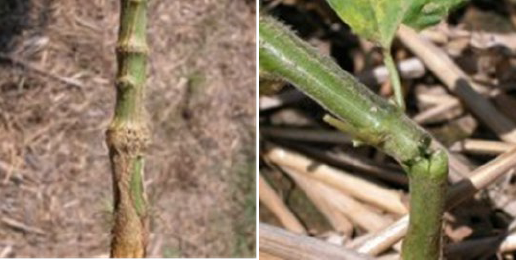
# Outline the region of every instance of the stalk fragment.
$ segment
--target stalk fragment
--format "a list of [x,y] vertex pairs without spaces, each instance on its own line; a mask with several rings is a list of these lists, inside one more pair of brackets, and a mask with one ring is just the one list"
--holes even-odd
[[120,0],[121,6],[119,36],[116,49],[118,69],[116,80],[116,103],[114,117],[106,133],[106,142],[108,146],[112,170],[114,201],[114,223],[112,231],[111,257],[122,258],[138,258],[145,257],[145,250],[147,242],[147,203],[143,184],[144,158],[144,153],[150,139],[150,134],[146,120],[144,104],[144,92],[146,76],[146,67],[148,50],[146,42],[146,24],[147,0]]

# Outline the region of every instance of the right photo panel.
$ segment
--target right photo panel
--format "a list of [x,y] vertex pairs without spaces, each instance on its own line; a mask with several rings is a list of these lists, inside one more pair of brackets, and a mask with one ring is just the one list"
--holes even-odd
[[375,1],[353,0],[264,0],[259,3],[258,34],[259,98],[259,259],[380,259],[427,260],[450,259],[515,259],[516,241],[516,32],[516,2],[509,0],[492,1],[482,0],[379,0]]

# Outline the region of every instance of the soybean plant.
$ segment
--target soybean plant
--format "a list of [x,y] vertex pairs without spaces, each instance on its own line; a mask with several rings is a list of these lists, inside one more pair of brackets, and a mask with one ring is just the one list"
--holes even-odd
[[441,255],[441,222],[446,195],[448,168],[448,159],[445,151],[439,149],[435,150],[430,147],[431,138],[429,134],[405,115],[403,97],[398,74],[390,53],[390,49],[397,28],[403,23],[421,29],[438,22],[451,9],[463,0],[446,0],[438,1],[412,0],[327,0],[342,19],[347,22],[356,33],[378,44],[382,48],[386,65],[389,70],[396,97],[396,105],[376,95],[352,76],[343,70],[330,58],[323,55],[299,38],[284,25],[270,17],[261,16],[259,23],[259,61],[261,82],[284,80],[291,83],[334,115],[323,117],[326,122],[341,130],[350,134],[359,142],[374,146],[396,159],[409,176],[410,196],[410,215],[409,228],[403,244],[402,253],[403,259],[439,259]]

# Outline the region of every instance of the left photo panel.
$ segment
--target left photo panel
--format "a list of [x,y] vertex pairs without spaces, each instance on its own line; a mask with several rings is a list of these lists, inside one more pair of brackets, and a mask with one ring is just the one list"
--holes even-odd
[[128,0],[2,0],[0,4],[0,258],[104,258],[108,257],[197,258],[256,258],[256,20],[256,2],[251,0],[132,1]]

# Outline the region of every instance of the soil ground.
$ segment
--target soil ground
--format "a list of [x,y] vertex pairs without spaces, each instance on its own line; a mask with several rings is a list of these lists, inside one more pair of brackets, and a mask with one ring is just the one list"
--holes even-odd
[[[111,119],[115,98],[113,79],[116,67],[114,49],[118,25],[119,0],[6,0],[0,3],[0,251],[11,257],[93,257],[106,256],[109,246],[112,200],[110,171],[104,132]],[[249,257],[255,255],[255,9],[253,1],[235,0],[191,0],[187,1],[150,1],[148,40],[151,52],[148,73],[147,105],[153,130],[153,142],[146,161],[146,187],[151,207],[151,231],[148,251],[150,257]]]

